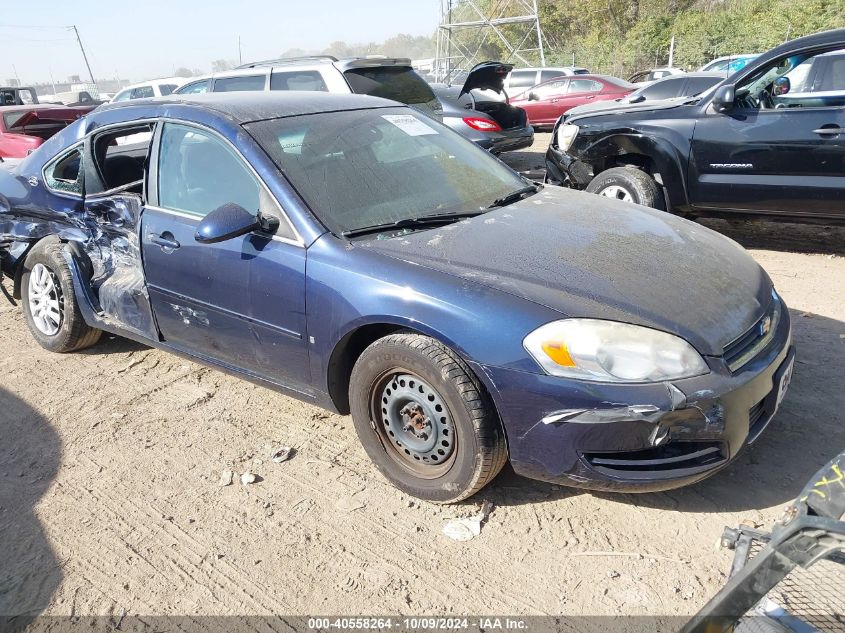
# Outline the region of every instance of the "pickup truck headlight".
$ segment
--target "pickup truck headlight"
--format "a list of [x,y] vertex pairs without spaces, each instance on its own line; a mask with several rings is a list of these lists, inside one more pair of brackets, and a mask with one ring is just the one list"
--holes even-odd
[[549,375],[600,382],[643,383],[679,379],[705,374],[710,370],[700,354],[686,341],[671,334],[645,327],[618,322],[592,319],[565,319],[543,325],[526,336],[523,342],[524,347]]
[[567,151],[578,134],[579,128],[577,125],[566,123],[558,126],[557,138],[558,147],[563,151]]

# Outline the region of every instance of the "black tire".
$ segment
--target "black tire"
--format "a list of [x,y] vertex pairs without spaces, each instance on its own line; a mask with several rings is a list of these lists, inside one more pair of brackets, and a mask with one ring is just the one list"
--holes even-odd
[[[62,353],[79,350],[95,344],[100,338],[102,331],[91,327],[85,322],[79,310],[73,287],[71,272],[62,253],[63,243],[55,241],[45,241],[37,244],[30,252],[25,260],[22,276],[22,302],[27,324],[33,336],[40,345],[50,351]],[[61,307],[57,332],[50,334],[41,330],[35,321],[30,300],[30,285],[33,281],[32,272],[39,264],[48,270],[55,292],[55,298]]]
[[634,167],[615,167],[602,172],[595,176],[586,188],[587,192],[603,195],[605,191],[615,187],[617,191],[622,191],[630,197],[630,202],[660,210],[665,210],[665,203],[662,191],[657,182],[648,174]]
[[[413,333],[397,333],[378,340],[364,350],[352,370],[349,393],[351,411],[356,431],[368,455],[385,477],[399,489],[418,498],[437,503],[453,503],[468,498],[480,490],[495,477],[507,461],[506,441],[498,415],[488,394],[471,370],[452,350],[429,337]],[[442,402],[442,416],[434,422],[439,428],[428,426],[440,457],[434,453],[412,454],[400,440],[417,442],[419,438],[397,433],[391,438],[386,409],[380,409],[383,400],[386,407],[390,385],[398,386],[397,380],[408,379],[413,398],[420,392],[420,401]],[[439,448],[441,440],[449,446],[443,451]]]

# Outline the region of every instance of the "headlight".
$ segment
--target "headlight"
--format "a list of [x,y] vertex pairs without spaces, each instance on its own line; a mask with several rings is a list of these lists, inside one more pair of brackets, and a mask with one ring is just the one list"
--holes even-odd
[[551,375],[600,382],[618,382],[639,383],[678,379],[705,374],[709,369],[700,354],[686,341],[671,334],[645,327],[610,321],[589,319],[568,319],[548,323],[531,332],[523,341],[524,347],[546,372]]
[[557,140],[559,148],[564,151],[568,150],[577,135],[579,128],[577,125],[567,123],[559,126],[557,134]]

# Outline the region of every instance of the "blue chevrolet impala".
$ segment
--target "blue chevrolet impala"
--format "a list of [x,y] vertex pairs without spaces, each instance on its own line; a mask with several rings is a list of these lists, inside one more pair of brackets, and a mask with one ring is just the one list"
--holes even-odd
[[597,196],[535,185],[439,123],[393,102],[363,96],[314,93],[224,93],[146,100],[100,108],[50,139],[11,172],[0,172],[0,240],[3,271],[10,279],[34,339],[49,351],[70,352],[95,344],[104,330],[183,355],[334,411],[351,413],[358,436],[378,469],[398,488],[429,501],[454,502],[478,492],[509,460],[516,472],[529,477],[587,488],[626,491],[661,490],[695,482],[723,467],[760,434],[776,411],[789,383],[794,355],[788,311],[763,270],[733,241],[698,225],[664,213]]

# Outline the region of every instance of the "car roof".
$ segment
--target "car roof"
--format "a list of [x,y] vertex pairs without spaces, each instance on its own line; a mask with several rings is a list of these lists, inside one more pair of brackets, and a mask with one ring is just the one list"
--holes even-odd
[[129,89],[140,87],[153,85],[170,84],[174,83],[180,86],[193,78],[175,77],[167,77],[165,78],[158,78],[132,84],[119,89],[118,92]]
[[626,80],[616,77],[608,75],[590,73],[588,74],[581,74],[569,76],[562,76],[549,79],[537,84],[538,87],[545,84],[559,81],[563,79],[576,80],[592,79],[603,80],[616,85],[631,85]]
[[303,115],[353,110],[389,107],[406,107],[402,104],[381,98],[364,95],[331,93],[312,91],[239,91],[237,92],[216,92],[200,94],[176,94],[165,97],[134,100],[109,104],[100,107],[97,112],[103,112],[121,109],[160,109],[165,112],[169,106],[180,105],[221,113],[241,124],[254,121]]

